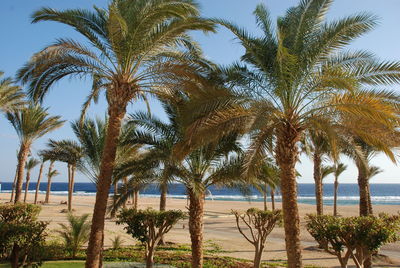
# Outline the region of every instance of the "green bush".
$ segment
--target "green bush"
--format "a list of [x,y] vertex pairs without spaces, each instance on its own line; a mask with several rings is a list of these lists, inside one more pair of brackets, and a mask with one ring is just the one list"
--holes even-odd
[[340,218],[327,215],[315,216],[317,215],[307,215],[307,223],[306,228],[321,246],[328,252],[337,257],[342,267],[347,267],[348,259],[352,258],[357,267],[362,267],[365,260],[380,248],[384,244],[397,241],[399,239],[398,232],[400,229],[400,218],[398,215],[390,216],[382,214],[377,217],[373,216]]
[[12,205],[0,205],[0,259],[9,259],[12,267],[19,267],[28,265],[35,266],[41,265],[43,257],[43,248],[45,243],[45,239],[47,235],[46,230],[48,223],[49,222],[37,221],[37,217],[40,211],[40,207],[29,204],[18,204]]
[[179,210],[157,211],[149,208],[149,209],[144,210],[126,209],[122,210],[118,217],[117,224],[125,224],[124,230],[134,238],[145,244],[146,248],[145,253],[146,263],[146,267],[152,267],[154,262],[154,252],[163,236],[170,231],[174,224],[185,217],[185,213]]

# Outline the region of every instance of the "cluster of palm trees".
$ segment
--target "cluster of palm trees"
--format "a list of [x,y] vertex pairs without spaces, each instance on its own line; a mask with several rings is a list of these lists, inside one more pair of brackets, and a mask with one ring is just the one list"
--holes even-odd
[[[362,13],[328,23],[325,18],[332,0],[304,0],[273,22],[267,8],[262,4],[257,5],[254,14],[261,34],[256,36],[231,22],[219,19],[205,19],[200,16],[198,4],[192,0],[112,0],[106,9],[96,7],[92,10],[77,9],[60,11],[44,7],[33,14],[32,22],[55,21],[72,27],[87,39],[84,43],[63,37],[35,54],[17,73],[17,80],[27,87],[27,95],[34,104],[21,103],[24,95],[7,79],[1,82],[0,104],[20,137],[14,202],[20,202],[25,164],[33,141],[63,124],[59,117],[49,116],[46,110],[38,105],[57,81],[68,76],[90,77],[93,85],[83,106],[81,119],[72,125],[78,141],[51,141],[41,155],[43,160],[67,162],[69,178],[69,203],[71,205],[75,170],[80,170],[96,181],[97,190],[85,267],[101,267],[105,220],[110,189],[113,183],[116,190],[111,211],[124,206],[128,197],[135,197],[143,184],[157,178],[161,188],[160,210],[166,209],[167,184],[173,180],[185,184],[189,200],[189,228],[192,245],[192,267],[202,267],[202,239],[204,199],[207,187],[214,185],[238,187],[244,191],[252,184],[266,194],[268,188],[281,190],[288,267],[302,267],[300,239],[300,220],[297,202],[296,164],[303,150],[313,159],[318,213],[323,214],[322,192],[323,160],[329,156],[335,167],[330,169],[338,177],[343,168],[339,160],[342,154],[350,156],[358,168],[358,183],[360,190],[360,216],[372,213],[368,179],[376,172],[369,162],[374,153],[383,152],[395,161],[393,150],[399,145],[398,136],[400,95],[386,88],[400,82],[400,62],[381,61],[368,51],[348,51],[345,46],[375,27],[377,21],[375,16]],[[199,47],[189,35],[189,31],[215,32],[218,24],[233,32],[245,51],[239,62],[226,67],[219,66],[204,58]],[[126,116],[127,104],[141,100],[146,102],[149,95],[159,98],[168,117],[167,123],[146,112]],[[96,102],[104,91],[108,105],[108,118],[104,121],[85,119],[85,113],[92,101]],[[116,187],[121,180],[124,186]]]

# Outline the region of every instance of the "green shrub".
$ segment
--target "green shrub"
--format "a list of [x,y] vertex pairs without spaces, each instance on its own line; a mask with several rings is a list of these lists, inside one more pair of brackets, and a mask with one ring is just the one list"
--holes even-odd
[[357,267],[363,267],[364,260],[368,258],[371,254],[375,252],[384,244],[397,241],[399,239],[398,232],[400,229],[400,216],[389,216],[383,213],[378,217],[373,216],[340,218],[327,215],[315,216],[317,215],[307,215],[307,229],[320,245],[328,252],[337,257],[342,267],[347,267],[347,262],[351,256]]
[[67,255],[69,254],[65,247],[64,243],[54,240],[49,240],[51,241],[46,241],[46,242],[43,247],[43,259],[46,260],[65,260]]
[[60,225],[62,230],[57,231],[63,239],[65,244],[65,248],[72,258],[76,258],[77,253],[80,248],[86,243],[87,243],[89,238],[91,225],[87,220],[89,215],[85,214],[81,216],[75,216],[69,213],[67,217],[69,225],[61,223]]
[[40,207],[29,204],[18,204],[12,205],[0,205],[0,259],[9,259],[12,267],[19,267],[28,265],[33,266],[41,265],[42,261],[42,250],[45,243],[45,239],[47,235],[46,230],[48,223],[41,221],[37,221],[37,217],[40,211]]
[[124,228],[128,234],[129,234],[134,238],[145,244],[146,248],[145,252],[146,262],[146,267],[152,267],[154,262],[154,252],[157,247],[159,242],[164,235],[170,231],[174,224],[185,217],[185,213],[179,210],[157,211],[149,208],[149,209],[144,210],[126,209],[122,210],[118,217],[117,224],[127,224]]

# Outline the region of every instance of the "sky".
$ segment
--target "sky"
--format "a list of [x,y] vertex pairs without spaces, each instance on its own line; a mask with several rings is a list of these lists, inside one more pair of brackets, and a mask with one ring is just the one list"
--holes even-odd
[[[0,70],[4,72],[6,76],[14,76],[17,70],[36,52],[53,42],[58,38],[66,37],[84,41],[82,37],[71,29],[64,25],[52,22],[30,23],[30,17],[32,13],[42,7],[50,7],[56,9],[79,8],[106,7],[109,0],[0,0]],[[371,32],[352,43],[350,49],[364,49],[372,52],[382,59],[389,60],[400,60],[400,15],[400,0],[335,0],[328,15],[328,20],[338,19],[355,13],[364,12],[373,13],[380,18],[378,26]],[[49,138],[56,139],[74,138],[69,122],[79,118],[81,106],[90,88],[90,80],[65,79],[56,85],[45,99],[43,106],[48,107],[51,115],[59,115],[68,122],[61,128],[36,141],[32,147],[32,155],[36,156],[37,152],[45,147]],[[244,27],[249,31],[255,34],[259,33],[252,13],[258,3],[264,3],[269,9],[273,19],[284,14],[287,8],[297,4],[298,0],[199,0],[203,17],[214,17],[226,19]],[[219,64],[226,65],[238,60],[243,53],[243,49],[228,30],[219,27],[217,34],[205,35],[201,33],[193,33],[194,38],[200,43],[207,58]],[[15,173],[17,149],[19,145],[18,138],[7,120],[1,114],[0,119],[0,182],[12,181]],[[400,168],[392,163],[384,155],[379,155],[372,160],[373,165],[378,166],[385,171],[373,179],[372,183],[400,183]],[[308,158],[303,156],[297,167],[300,174],[299,183],[312,183],[312,165]],[[349,166],[340,179],[341,183],[356,183],[357,171],[353,163],[344,157],[341,159]],[[103,95],[98,105],[93,105],[89,112],[89,116],[93,117],[98,116],[103,117],[106,113],[106,103]],[[55,182],[67,182],[67,169],[65,164],[58,163],[55,168],[62,174],[54,179]],[[154,99],[151,103],[153,113],[163,118],[163,111]],[[144,103],[133,103],[128,108],[128,114],[145,108]],[[77,174],[77,182],[88,182],[83,174]],[[35,182],[38,171],[37,167],[31,174]],[[328,183],[333,181],[332,175],[324,181]],[[400,87],[391,88],[397,91]]]

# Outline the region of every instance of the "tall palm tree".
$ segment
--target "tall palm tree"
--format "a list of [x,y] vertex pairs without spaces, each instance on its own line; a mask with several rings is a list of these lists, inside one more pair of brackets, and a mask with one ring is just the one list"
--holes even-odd
[[362,139],[358,137],[355,138],[355,142],[357,145],[361,153],[356,154],[354,153],[349,155],[354,161],[356,165],[358,171],[358,175],[357,180],[359,188],[360,201],[359,204],[360,216],[367,216],[372,214],[372,205],[370,202],[370,195],[369,176],[371,164],[372,159],[380,152],[384,152],[395,164],[396,160],[393,151],[396,148],[400,145],[399,135],[398,131],[387,131],[379,133],[380,132],[375,133],[375,138],[380,140],[384,144],[379,147],[371,145]]
[[191,239],[192,257],[192,267],[203,267],[203,229],[204,201],[206,189],[213,185],[222,186],[230,186],[234,187],[239,185],[239,178],[237,172],[237,167],[239,163],[235,157],[227,158],[227,155],[232,152],[240,152],[240,147],[236,140],[236,136],[223,138],[224,139],[216,144],[212,144],[204,146],[190,153],[184,160],[184,162],[180,169],[177,179],[186,186],[187,192],[189,199],[189,230]]
[[38,194],[40,189],[40,185],[43,173],[44,165],[47,160],[48,160],[43,152],[41,152],[43,151],[39,152],[40,162],[41,162],[38,176],[36,184],[36,189],[35,193],[34,204],[37,204],[38,200]]
[[20,141],[20,147],[18,155],[18,173],[14,203],[20,202],[21,198],[23,180],[25,164],[32,144],[34,141],[48,133],[62,126],[64,123],[59,116],[49,116],[47,110],[37,105],[31,105],[19,111],[7,114],[8,119],[16,131]]
[[[240,185],[238,175],[238,167],[240,162],[234,157],[226,158],[232,152],[241,152],[240,146],[236,139],[236,135],[231,135],[215,143],[204,145],[193,151],[180,162],[172,161],[174,147],[180,140],[183,136],[183,116],[178,107],[170,103],[164,102],[164,107],[170,122],[164,122],[150,114],[140,113],[132,115],[132,123],[142,126],[143,130],[138,130],[131,139],[134,143],[145,144],[150,146],[149,151],[151,158],[168,165],[166,166],[161,165],[161,175],[158,177],[171,176],[177,181],[185,185],[190,202],[188,207],[189,211],[189,229],[192,245],[192,267],[203,267],[203,227],[204,201],[207,188],[213,185],[235,186]],[[177,102],[182,104],[183,100]],[[128,171],[132,169],[127,168]]]
[[12,79],[10,78],[3,78],[4,73],[0,71],[0,111],[5,112],[10,112],[24,107],[25,101],[24,102],[25,95],[18,86],[14,85]]
[[334,208],[334,216],[337,216],[337,202],[338,192],[339,180],[339,176],[347,169],[347,165],[346,165],[342,163],[335,163],[333,167],[334,169]]
[[48,144],[48,153],[52,155],[52,159],[62,162],[67,163],[68,175],[68,211],[71,212],[72,210],[72,200],[74,189],[74,181],[76,169],[81,166],[81,160],[84,154],[83,149],[77,142],[70,140],[62,140],[58,141],[50,140]]
[[28,194],[30,179],[31,170],[35,167],[40,163],[40,161],[34,158],[29,158],[25,165],[25,168],[27,172],[26,176],[25,189],[24,199],[24,203],[26,203],[27,196]]
[[197,3],[193,0],[112,0],[107,9],[95,8],[91,10],[84,10],[80,9],[60,11],[44,7],[33,14],[33,22],[46,21],[53,21],[62,23],[72,27],[86,38],[91,47],[70,39],[60,39],[35,55],[18,73],[18,77],[21,81],[30,85],[29,93],[31,98],[38,100],[42,99],[50,87],[61,78],[71,75],[90,76],[93,80],[93,86],[89,96],[84,105],[84,111],[92,100],[96,101],[101,90],[106,90],[108,106],[109,122],[102,161],[97,189],[90,240],[88,250],[87,267],[96,267],[102,264],[100,259],[103,239],[104,225],[108,194],[110,188],[117,144],[122,119],[125,115],[127,105],[131,100],[146,99],[146,94],[157,94],[157,90],[162,90],[158,83],[169,71],[168,63],[177,58],[184,59],[188,50],[198,55],[198,49],[186,32],[193,30],[214,31],[214,24],[199,17],[199,11]]
[[53,178],[59,175],[60,173],[55,169],[53,169],[54,161],[51,161],[50,163],[49,170],[47,174],[48,181],[47,186],[46,195],[44,203],[49,204],[47,203],[51,203],[50,202],[51,186]]
[[[98,183],[98,177],[100,172],[101,160],[108,123],[108,119],[107,117],[103,120],[97,117],[95,120],[91,119],[86,119],[81,122],[76,121],[71,124],[73,130],[77,138],[82,149],[82,156],[79,167],[79,170],[88,176],[93,182]],[[135,131],[135,125],[131,124],[123,124],[121,130],[118,143],[115,162],[115,170],[118,170],[121,165],[136,158],[138,154],[139,146],[130,143],[128,144],[124,141]],[[112,217],[118,208],[115,203],[117,202],[119,193],[118,192],[118,182],[124,178],[114,172],[113,177],[114,193],[113,200],[115,209],[111,210]]]
[[316,205],[317,211],[317,215],[323,215],[323,184],[322,169],[322,165],[324,158],[327,154],[331,153],[329,141],[326,136],[322,133],[317,132],[310,129],[307,133],[305,141],[307,143],[309,143],[305,145],[307,155],[312,159],[313,163],[313,175],[315,186]]
[[50,160],[50,162],[47,174],[47,186],[45,198],[44,203],[48,204],[50,201],[51,188],[52,182],[52,178],[57,175],[58,175],[58,171],[53,174],[53,169],[55,160],[54,161],[51,157]]
[[343,49],[352,41],[372,29],[376,24],[376,17],[365,13],[352,16],[332,22],[326,22],[325,18],[332,1],[312,0],[304,0],[294,7],[287,10],[286,14],[278,19],[275,30],[267,9],[263,4],[259,4],[254,12],[262,35],[258,37],[227,21],[215,20],[233,32],[243,46],[245,51],[241,59],[245,65],[237,64],[223,71],[223,77],[232,88],[232,92],[213,100],[209,98],[190,107],[185,113],[197,115],[199,110],[204,114],[196,119],[187,129],[183,144],[189,144],[180,148],[189,148],[202,141],[216,139],[230,131],[250,132],[251,136],[250,148],[247,153],[247,166],[250,170],[252,163],[264,156],[266,144],[274,135],[274,148],[276,161],[281,171],[281,186],[286,248],[288,259],[288,267],[301,267],[300,224],[297,201],[297,188],[295,167],[299,156],[299,141],[303,139],[309,129],[315,129],[325,134],[333,145],[332,150],[336,150],[338,132],[345,128],[362,136],[371,143],[382,145],[379,140],[374,139],[372,132],[359,127],[360,120],[367,121],[369,126],[378,125],[393,129],[398,125],[398,103],[400,99],[396,93],[390,91],[370,89],[369,85],[390,85],[400,82],[400,62],[381,62],[370,53],[363,51],[348,52]]

